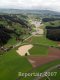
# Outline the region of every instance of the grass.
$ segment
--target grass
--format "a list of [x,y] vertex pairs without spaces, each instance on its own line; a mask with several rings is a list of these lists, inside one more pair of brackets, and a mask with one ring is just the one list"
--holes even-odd
[[[30,43],[34,44],[38,44],[51,46],[57,46],[57,42],[47,39],[45,36],[36,36],[38,37],[34,36],[32,37],[31,38],[31,42]],[[27,41],[29,44],[29,39]]]
[[[13,37],[7,42],[8,43],[3,46],[8,47],[12,45],[18,44],[18,43],[22,41],[17,41],[15,37]],[[28,38],[30,35],[21,35],[20,37],[24,39]]]
[[5,53],[4,55],[0,56],[0,80],[16,80],[16,79],[18,76],[18,72],[24,72],[29,71],[32,67],[25,57],[22,57],[16,53],[16,50],[12,50],[10,51]]
[[[51,72],[50,70],[51,74],[50,77],[49,75],[50,80],[60,80],[60,71],[57,67],[55,70],[54,68]],[[42,80],[48,80],[48,78],[46,77],[41,78],[43,79],[39,79]],[[56,73],[55,75],[54,73],[55,71]],[[53,72],[53,75],[52,73]]]
[[10,46],[18,43],[18,40],[17,42],[15,37],[12,38],[7,42],[8,43],[3,46],[8,47]]
[[[60,21],[58,19],[57,21],[53,21],[44,23],[45,25],[46,26],[50,26],[55,27],[60,26]],[[53,24],[54,25],[51,24],[52,22]]]
[[3,20],[0,20],[0,24],[2,24],[6,26],[7,25],[7,21]]
[[29,53],[32,55],[47,55],[48,53],[48,47],[40,45],[34,45],[32,49],[29,50]]
[[47,55],[48,53],[48,47],[51,46],[57,47],[55,46],[57,46],[57,42],[50,40],[46,38],[44,37],[46,36],[34,36],[32,37],[25,42],[27,42],[33,45],[33,49],[32,47],[29,51],[31,55]]
[[[0,80],[16,80],[16,78],[20,77],[18,76],[18,72],[27,72],[31,70],[32,69],[32,65],[30,64],[26,58],[27,57],[22,57],[16,53],[16,49],[14,49],[7,52],[4,52],[4,55],[0,56]],[[51,46],[57,46],[57,43],[53,41],[46,38],[44,37],[46,36],[34,37],[34,36],[30,39],[32,39],[30,43],[28,39],[27,42],[32,44],[35,46],[30,50],[29,51],[31,55],[46,55],[48,52],[48,47],[47,49],[46,45]],[[44,66],[38,67],[34,70],[33,68],[32,72],[42,72],[53,66],[53,65],[60,64],[60,60],[59,60],[46,64],[42,65]],[[17,43],[15,39],[15,38],[11,39],[9,41],[5,46],[13,45],[13,44]],[[28,77],[24,78],[21,78],[21,80],[32,80],[35,78],[33,77]],[[19,24],[14,27],[17,29],[17,33],[18,32],[20,28],[19,29]],[[28,36],[23,35],[22,37],[26,38]],[[60,80],[58,79],[56,78],[56,80]]]
[[23,39],[25,39],[29,37],[31,35],[27,34],[26,34],[19,36]]
[[50,79],[53,80],[60,80],[60,70],[57,68],[51,71],[52,72],[57,72],[56,76],[50,76]]
[[[51,67],[56,65],[60,64],[60,60],[57,60],[43,65],[40,67],[38,67],[32,70],[32,73],[36,73],[37,72],[41,73],[45,71]],[[19,80],[32,80],[36,77],[33,76],[28,77],[24,78],[24,77]],[[56,80],[58,80],[60,80],[59,77],[60,79],[60,76],[58,76],[58,79],[57,78],[56,76]],[[42,80],[44,80],[43,78]],[[54,80],[53,78],[52,80]],[[30,73],[31,73],[31,72],[30,71]]]

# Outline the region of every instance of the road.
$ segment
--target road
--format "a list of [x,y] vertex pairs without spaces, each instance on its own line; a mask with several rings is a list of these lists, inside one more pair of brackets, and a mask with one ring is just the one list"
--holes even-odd
[[[23,41],[25,41],[32,37],[32,36],[36,36],[36,34],[42,35],[44,33],[42,28],[41,30],[40,27],[42,25],[40,21],[30,21],[32,22],[30,23],[35,25],[35,30],[37,31],[33,32],[32,32],[31,36],[30,36]],[[20,42],[14,45],[13,44],[13,48],[20,46],[22,43],[23,42]]]
[[43,24],[41,24],[41,21],[35,21],[31,20],[31,24],[35,25],[35,26],[34,30],[36,31],[32,32],[32,35],[36,36],[37,35],[43,35],[44,34],[44,30],[40,28]]
[[[27,43],[18,42],[20,43],[18,43],[14,45],[13,44],[13,48],[15,48],[21,45],[25,44]],[[24,41],[23,42],[27,40],[33,36],[33,35],[29,36],[28,38],[24,39]]]
[[[32,37],[33,36],[38,36],[39,35],[40,36],[44,34],[44,33],[43,29],[40,29],[40,26],[44,25],[40,23],[42,22],[40,21],[35,21],[31,20],[31,24],[34,24],[35,26],[34,30],[35,28],[35,32],[32,32],[31,36],[30,36],[23,41],[25,41]],[[13,48],[20,46],[22,43],[23,42],[20,42],[14,45],[13,44]]]

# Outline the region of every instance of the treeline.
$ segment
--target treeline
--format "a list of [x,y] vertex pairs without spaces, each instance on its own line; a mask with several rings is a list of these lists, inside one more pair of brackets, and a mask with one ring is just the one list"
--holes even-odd
[[0,46],[1,46],[5,44],[9,41],[10,38],[12,38],[12,34],[13,34],[16,36],[14,37],[18,37],[22,34],[17,33],[14,29],[9,29],[4,26],[5,25],[0,24]]
[[[31,28],[31,27],[27,20],[25,20],[25,17],[27,19],[27,17],[23,15],[14,15],[10,14],[4,15],[5,14],[1,15],[0,16],[0,22],[1,20],[0,25],[0,46],[2,46],[6,44],[11,38],[15,38],[16,41],[23,41],[23,35],[25,35],[30,34]],[[6,22],[6,26],[5,24]],[[20,16],[20,17],[19,18],[19,16]],[[21,36],[22,36],[22,37],[21,38]]]
[[13,31],[6,28],[2,25],[0,25],[0,46],[1,46],[7,43],[8,41],[11,37],[11,35],[9,34],[13,33]]
[[46,31],[47,29],[46,37],[49,39],[56,41],[60,41],[60,26],[56,27],[48,27],[47,25]]
[[60,26],[53,26],[55,27],[51,26],[47,26],[44,28],[49,29],[60,29]]
[[[12,22],[18,23],[24,26],[21,27],[29,27],[28,24],[28,22],[22,18],[19,18],[15,15],[0,15],[0,20],[4,20],[11,23],[9,24],[12,24]],[[23,15],[23,17],[24,17],[24,16]]]
[[43,18],[42,21],[44,22],[48,22],[53,21],[60,20],[60,18]]

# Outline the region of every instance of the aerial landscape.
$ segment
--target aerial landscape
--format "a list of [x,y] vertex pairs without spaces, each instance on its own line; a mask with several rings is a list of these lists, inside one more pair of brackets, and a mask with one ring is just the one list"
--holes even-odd
[[[2,1],[0,2],[5,4],[0,6],[0,80],[60,80],[60,11],[58,11],[59,9],[56,10],[48,8],[49,9],[44,8],[45,6],[43,7],[44,9],[35,8],[35,5],[32,10],[31,8],[30,8],[26,8],[26,7],[21,9],[22,6],[18,6],[17,7],[18,3],[16,0],[17,4],[14,8],[12,5],[14,1],[8,4],[11,6],[6,5],[6,3]],[[27,4],[27,7],[29,6],[28,5],[27,3],[30,3],[26,0],[25,4]],[[18,1],[22,2],[22,0],[18,0]],[[1,9],[1,6],[5,6],[3,7]],[[40,0],[37,0],[38,4],[39,3],[38,1]],[[42,0],[41,4],[44,1]],[[31,3],[33,4],[33,2],[29,2]],[[47,4],[50,3],[49,1]],[[8,3],[9,0],[7,0]],[[58,0],[58,4],[59,2],[59,0]],[[31,0],[33,1],[35,0]],[[57,0],[53,0],[55,1]],[[6,6],[8,7],[5,7]]]

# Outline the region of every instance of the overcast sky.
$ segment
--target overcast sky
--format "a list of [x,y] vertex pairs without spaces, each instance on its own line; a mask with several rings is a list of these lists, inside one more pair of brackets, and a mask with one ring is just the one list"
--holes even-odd
[[9,8],[22,9],[46,9],[53,10],[60,11],[60,0],[0,0],[0,8]]

